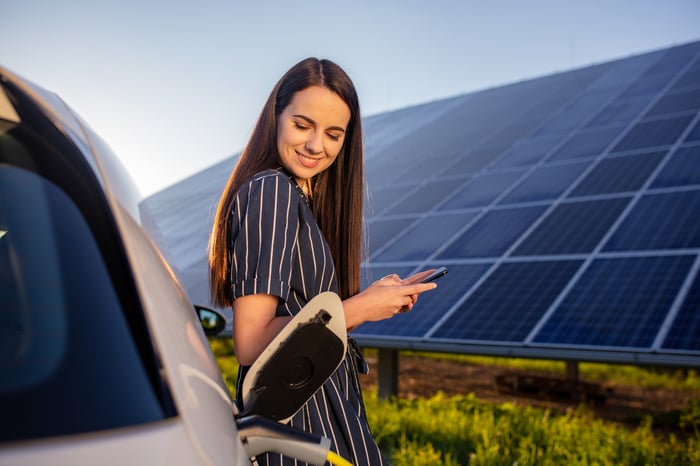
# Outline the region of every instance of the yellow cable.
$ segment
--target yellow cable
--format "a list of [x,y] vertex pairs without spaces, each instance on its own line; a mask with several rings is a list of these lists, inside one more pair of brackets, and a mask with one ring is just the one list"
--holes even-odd
[[332,464],[338,466],[352,466],[352,464],[332,451],[329,451],[326,459]]

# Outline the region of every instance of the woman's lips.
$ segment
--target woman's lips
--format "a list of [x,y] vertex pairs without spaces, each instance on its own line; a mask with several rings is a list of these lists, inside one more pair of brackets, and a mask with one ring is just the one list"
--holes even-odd
[[298,152],[295,153],[297,153],[297,157],[301,165],[307,168],[311,169],[316,167],[319,163],[321,159],[317,159],[309,157],[306,156]]

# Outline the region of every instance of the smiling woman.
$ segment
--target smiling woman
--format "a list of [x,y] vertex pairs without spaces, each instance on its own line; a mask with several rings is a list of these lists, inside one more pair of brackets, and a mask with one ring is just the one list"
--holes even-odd
[[[328,291],[340,295],[346,330],[365,322],[387,319],[404,310],[410,310],[420,293],[434,288],[436,284],[418,284],[424,274],[403,281],[396,275],[377,282],[363,291],[359,289],[361,251],[364,158],[359,103],[354,86],[343,70],[331,61],[309,58],[297,64],[284,75],[272,91],[250,139],[221,197],[211,236],[209,257],[212,301],[219,306],[232,306],[234,313],[233,335],[236,357],[240,363],[237,392],[239,407],[245,412],[245,380],[250,368],[288,324],[313,299]],[[356,343],[350,338],[342,362],[323,385],[289,421],[291,426],[332,438],[331,449],[356,465],[382,465],[386,462],[369,429],[357,374],[366,364]],[[292,459],[267,453],[256,458],[260,464],[294,464]],[[309,352],[317,355],[320,363],[330,356],[319,341],[307,341]]]

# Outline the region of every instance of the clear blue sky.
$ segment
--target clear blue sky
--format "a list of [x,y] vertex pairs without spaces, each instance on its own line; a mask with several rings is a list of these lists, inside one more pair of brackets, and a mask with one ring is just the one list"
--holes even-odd
[[117,152],[144,195],[149,195],[241,150],[270,89],[285,70],[306,56],[329,57],[345,68],[357,85],[364,116],[579,67],[700,39],[700,0],[565,1],[367,0],[338,2],[310,0],[301,2],[263,1],[67,0],[6,1],[0,11],[0,64],[62,96]]

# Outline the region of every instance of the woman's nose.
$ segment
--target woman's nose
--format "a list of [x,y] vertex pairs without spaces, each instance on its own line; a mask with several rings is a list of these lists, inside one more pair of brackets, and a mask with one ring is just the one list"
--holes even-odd
[[323,146],[322,133],[317,131],[313,131],[310,136],[306,143],[306,150],[311,154],[318,154],[322,152]]

